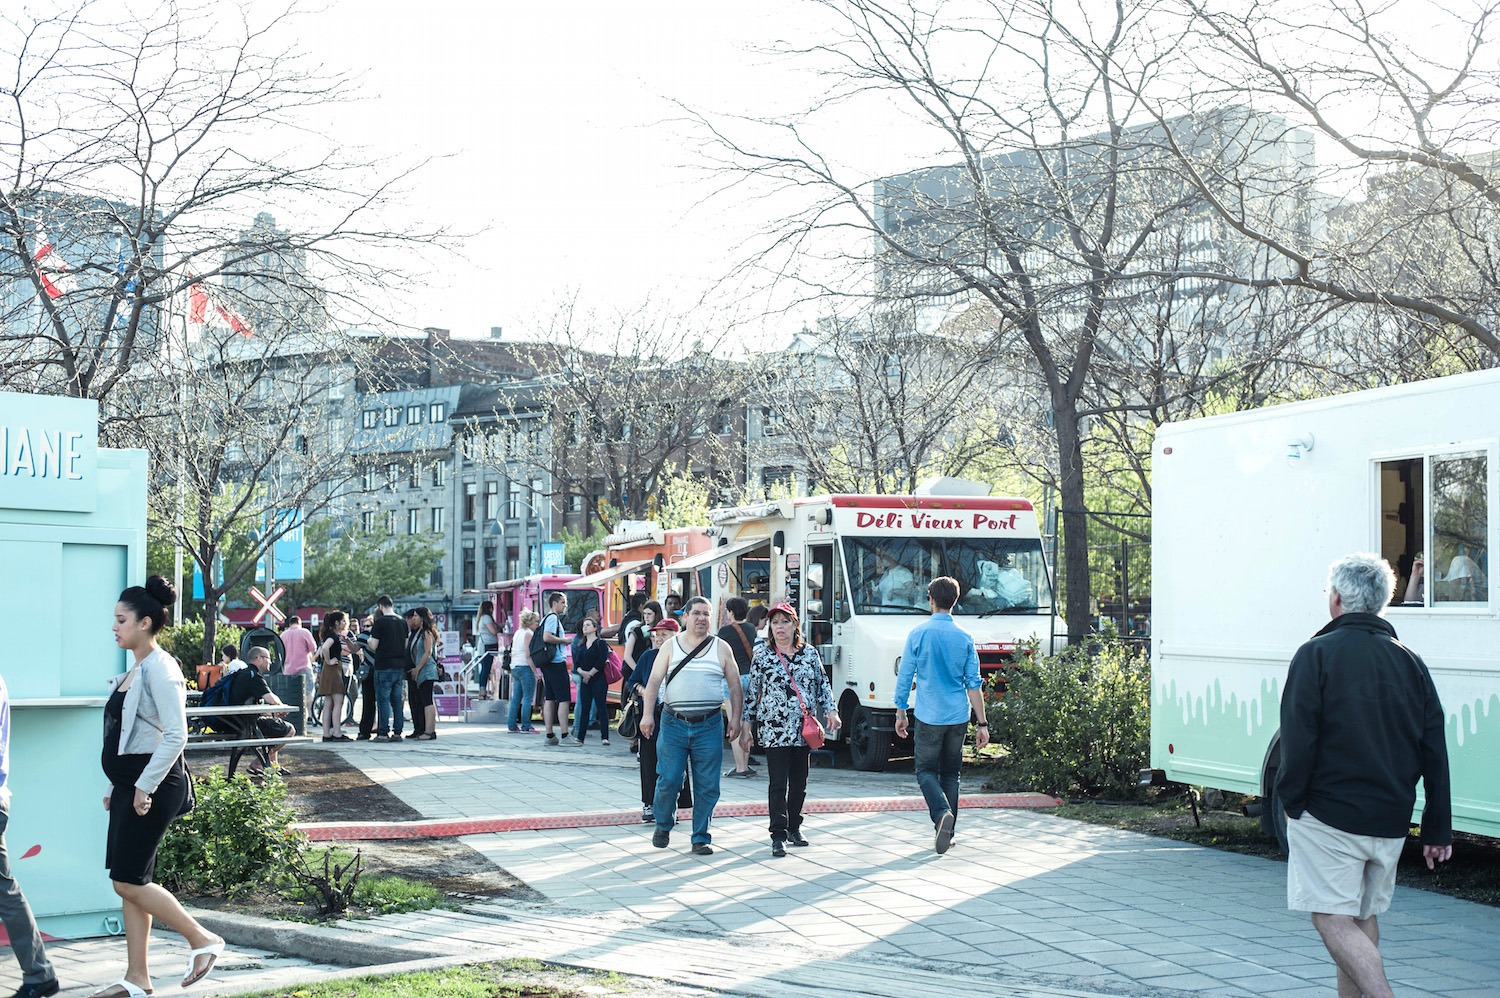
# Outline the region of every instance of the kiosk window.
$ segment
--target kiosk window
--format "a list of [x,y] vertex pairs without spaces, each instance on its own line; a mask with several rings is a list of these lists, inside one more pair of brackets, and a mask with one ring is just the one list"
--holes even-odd
[[1381,553],[1396,570],[1399,579],[1392,603],[1409,606],[1467,605],[1488,603],[1488,456],[1482,452],[1460,452],[1388,461],[1379,464],[1381,508]]

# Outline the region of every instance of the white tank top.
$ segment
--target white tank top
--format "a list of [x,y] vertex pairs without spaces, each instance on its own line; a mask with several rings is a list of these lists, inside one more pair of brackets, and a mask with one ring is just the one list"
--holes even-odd
[[702,653],[683,664],[683,657],[693,650],[699,642],[690,638],[685,648],[681,635],[674,638],[675,645],[672,661],[667,670],[668,676],[677,671],[677,677],[666,683],[662,693],[662,702],[676,712],[686,714],[708,713],[719,708],[723,702],[724,671],[719,659],[719,638],[713,637],[704,648]]

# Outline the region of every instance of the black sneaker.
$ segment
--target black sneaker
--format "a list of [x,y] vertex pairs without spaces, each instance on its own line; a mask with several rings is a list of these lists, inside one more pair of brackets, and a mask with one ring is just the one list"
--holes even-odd
[[799,847],[805,847],[809,845],[809,841],[798,831],[792,831],[788,833],[787,840],[792,846]]
[[647,805],[642,807],[641,818],[641,822],[649,824],[654,822],[654,811],[652,805]]
[[657,848],[665,848],[668,846],[670,837],[670,830],[665,830],[658,828],[653,834],[652,841],[652,845]]
[[784,841],[780,839],[773,839],[771,845],[771,853],[773,857],[785,857],[787,854]]
[[951,812],[944,812],[937,823],[934,844],[935,852],[940,855],[948,851],[952,843],[955,817]]
[[696,855],[701,855],[703,856],[712,855],[714,851],[712,847],[706,843],[697,843],[692,846],[691,852]]
[[58,979],[54,978],[48,981],[33,983],[23,983],[19,989],[15,992],[12,998],[48,998],[59,993],[60,988]]

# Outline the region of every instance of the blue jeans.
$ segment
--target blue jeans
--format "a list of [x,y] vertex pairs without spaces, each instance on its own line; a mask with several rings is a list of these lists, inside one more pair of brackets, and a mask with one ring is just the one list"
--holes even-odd
[[608,683],[602,670],[593,680],[585,681],[580,678],[577,683],[578,699],[575,707],[573,735],[580,741],[585,741],[590,723],[596,722],[600,730],[602,739],[607,740],[609,735],[607,701]]
[[487,688],[493,665],[499,653],[497,649],[486,649],[481,655],[477,672],[476,681],[479,693],[483,693]]
[[522,664],[513,665],[511,676],[508,725],[510,730],[532,729],[532,716],[536,679],[535,673],[531,666]]
[[403,727],[403,694],[406,683],[406,674],[401,668],[379,670],[374,671],[376,701],[378,714],[377,735],[400,734]]
[[924,723],[919,721],[916,726],[914,741],[915,768],[918,783],[929,809],[932,821],[936,824],[945,812],[951,812],[956,820],[959,808],[960,780],[963,747],[968,727],[967,722],[945,725]]
[[668,831],[675,825],[676,803],[689,763],[692,768],[693,809],[692,845],[711,843],[709,824],[720,795],[720,777],[723,764],[724,732],[723,713],[717,711],[702,721],[686,722],[664,711],[661,716],[661,726],[657,739],[657,781],[653,809],[657,830]]

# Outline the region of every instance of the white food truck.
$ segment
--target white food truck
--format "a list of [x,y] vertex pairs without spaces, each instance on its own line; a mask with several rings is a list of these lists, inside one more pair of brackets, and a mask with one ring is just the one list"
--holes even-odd
[[[934,577],[950,576],[958,580],[961,595],[954,616],[975,638],[983,675],[990,676],[1011,664],[1018,649],[1038,640],[1042,655],[1065,644],[1065,627],[1055,612],[1052,586],[1033,505],[1026,499],[989,497],[987,486],[940,478],[921,495],[828,495],[717,509],[709,514],[716,547],[670,567],[672,572],[704,577],[695,590],[708,593],[718,607],[732,594],[770,605],[785,600],[798,610],[804,638],[817,647],[829,672],[854,766],[868,771],[884,766],[893,751],[895,673],[908,633],[930,614],[925,588]],[[968,494],[935,494],[939,488]]]
[[1280,805],[1271,798],[1279,757],[1279,701],[1291,654],[1328,620],[1327,567],[1342,554],[1377,551],[1395,568],[1399,583],[1385,618],[1428,665],[1446,711],[1455,828],[1489,836],[1500,835],[1500,619],[1488,555],[1497,542],[1497,448],[1500,444],[1500,371],[1487,371],[1170,424],[1157,431],[1153,460],[1153,680],[1151,764],[1173,781],[1262,796],[1267,829],[1285,836]]

